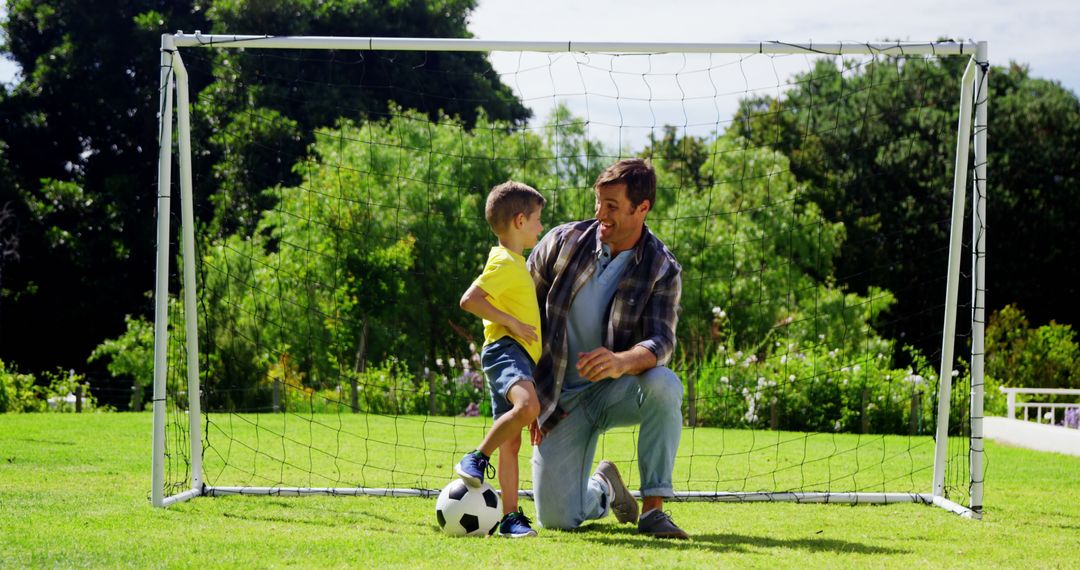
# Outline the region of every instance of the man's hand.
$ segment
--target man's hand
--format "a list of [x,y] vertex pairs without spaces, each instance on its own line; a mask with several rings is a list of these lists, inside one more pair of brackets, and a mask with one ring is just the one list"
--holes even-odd
[[511,321],[508,327],[507,327],[513,336],[523,341],[527,344],[535,342],[538,338],[536,334],[536,327],[528,325],[517,319],[511,317]]
[[586,353],[578,353],[578,361],[576,367],[579,375],[592,383],[607,378],[618,378],[625,374],[626,370],[620,357],[605,347],[601,347]]

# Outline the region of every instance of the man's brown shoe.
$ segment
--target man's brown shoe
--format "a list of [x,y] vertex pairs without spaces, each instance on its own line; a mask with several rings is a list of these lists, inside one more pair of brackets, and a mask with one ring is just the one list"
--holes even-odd
[[639,513],[638,503],[623,481],[619,472],[611,461],[603,460],[598,466],[594,474],[599,476],[608,483],[613,496],[609,497],[611,509],[620,523],[630,523],[637,522]]

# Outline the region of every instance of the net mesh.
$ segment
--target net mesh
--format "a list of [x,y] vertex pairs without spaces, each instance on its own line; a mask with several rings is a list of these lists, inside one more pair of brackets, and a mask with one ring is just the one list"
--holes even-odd
[[[603,168],[622,157],[648,156],[658,171],[657,203],[646,221],[684,267],[677,354],[669,365],[684,383],[684,429],[673,475],[676,491],[757,493],[763,499],[789,492],[928,493],[931,489],[951,190],[960,76],[954,63],[935,56],[785,56],[706,54],[492,53],[488,68],[461,54],[192,49],[182,53],[191,80],[195,184],[200,382],[202,386],[204,483],[221,487],[440,489],[452,478],[452,465],[491,428],[490,394],[479,367],[480,321],[458,309],[457,299],[479,273],[494,239],[483,217],[484,198],[491,186],[511,178],[530,184],[545,194],[544,228],[593,216],[592,182]],[[170,316],[166,494],[191,487],[181,277],[174,268]],[[961,357],[953,381],[946,495],[961,504],[969,495],[970,375]],[[601,436],[596,456],[617,462],[632,489],[638,485],[636,429],[620,427]],[[957,355],[969,346],[971,301],[960,298]],[[521,452],[521,489],[532,487],[527,451]],[[934,81],[951,82],[946,101],[932,96]],[[902,206],[919,226],[891,223]],[[960,290],[970,290],[970,274],[965,270]]]

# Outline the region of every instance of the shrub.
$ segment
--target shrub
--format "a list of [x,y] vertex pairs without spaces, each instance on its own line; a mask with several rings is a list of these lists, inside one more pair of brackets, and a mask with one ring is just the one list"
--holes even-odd
[[33,375],[19,373],[14,364],[6,364],[0,359],[0,412],[22,412],[45,411],[45,402],[42,396],[43,392],[41,388],[35,385],[35,379]]
[[[984,406],[987,414],[1003,416],[1006,412],[1006,397],[1000,392],[999,387],[1052,388],[1080,388],[1080,350],[1076,338],[1076,333],[1070,325],[1064,325],[1053,322],[1033,329],[1022,310],[1014,305],[1008,305],[1002,309],[991,314],[986,331],[986,396]],[[1047,397],[1045,401],[1075,401],[1070,397]]]

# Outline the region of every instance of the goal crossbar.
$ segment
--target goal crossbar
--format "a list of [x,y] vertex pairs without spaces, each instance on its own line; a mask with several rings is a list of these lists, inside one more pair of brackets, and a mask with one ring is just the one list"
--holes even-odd
[[632,42],[487,40],[463,38],[399,38],[377,37],[276,36],[209,34],[196,33],[192,34],[179,33],[171,37],[175,47],[209,47],[394,51],[453,51],[476,52],[509,51],[642,53],[676,52],[691,53],[849,55],[974,55],[979,44],[965,41],[850,43],[781,42],[777,41],[726,43]]

